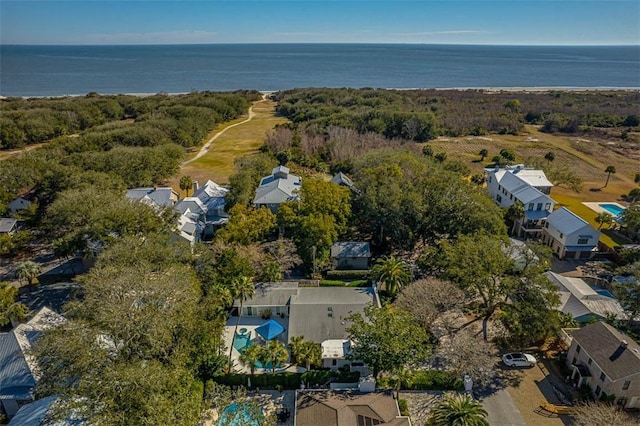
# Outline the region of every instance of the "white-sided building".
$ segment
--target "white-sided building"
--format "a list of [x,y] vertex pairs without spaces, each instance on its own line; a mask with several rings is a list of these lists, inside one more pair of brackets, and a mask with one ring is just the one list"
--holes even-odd
[[524,206],[525,214],[516,225],[513,233],[519,237],[532,238],[539,238],[547,217],[553,210],[556,203],[549,195],[553,184],[547,179],[542,170],[528,169],[521,165],[512,167],[491,169],[486,169],[487,175],[487,188],[492,199],[502,208],[508,208],[519,200]]
[[178,226],[181,237],[190,242],[198,241],[212,237],[216,229],[222,226],[228,222],[229,217],[225,210],[225,199],[228,189],[219,185],[209,179],[208,181],[200,187],[196,181],[193,186],[194,190],[194,194],[181,200],[176,204],[175,208],[181,215]]
[[589,259],[594,255],[597,249],[600,233],[586,221],[564,207],[560,207],[548,216],[542,232],[542,242],[552,248],[553,253],[561,259]]
[[287,201],[294,201],[300,199],[300,191],[302,184],[302,180],[300,176],[290,174],[289,168],[282,166],[278,166],[272,170],[272,174],[262,178],[260,184],[256,190],[256,194],[253,200],[253,204],[257,207],[266,207],[275,213],[278,209],[280,205]]

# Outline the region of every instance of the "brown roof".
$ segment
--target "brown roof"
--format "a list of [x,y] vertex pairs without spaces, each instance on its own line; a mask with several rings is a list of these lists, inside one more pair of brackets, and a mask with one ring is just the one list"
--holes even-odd
[[398,407],[391,391],[364,393],[357,391],[335,391],[313,390],[301,390],[296,393],[296,426],[358,426],[358,415],[377,420],[380,426],[411,426],[408,417],[400,416]]
[[[571,333],[572,336],[611,380],[617,380],[640,372],[640,346],[627,335],[623,333],[611,326],[603,322],[597,322],[575,331]],[[627,347],[623,348],[621,344],[623,340],[627,342]]]

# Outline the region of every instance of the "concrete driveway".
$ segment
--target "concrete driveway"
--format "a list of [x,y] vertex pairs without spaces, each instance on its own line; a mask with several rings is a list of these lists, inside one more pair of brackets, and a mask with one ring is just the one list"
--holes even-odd
[[501,388],[491,392],[486,396],[479,398],[483,406],[488,413],[489,424],[493,426],[527,426],[527,423],[521,414],[519,409],[514,402],[506,388]]

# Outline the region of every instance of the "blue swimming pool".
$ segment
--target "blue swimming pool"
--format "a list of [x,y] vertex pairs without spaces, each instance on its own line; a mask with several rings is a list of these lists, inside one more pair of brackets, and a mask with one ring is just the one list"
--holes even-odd
[[225,408],[218,419],[218,426],[260,426],[264,416],[261,410],[258,406],[246,402],[242,403],[238,403],[234,402]]
[[598,205],[604,209],[615,217],[619,216],[619,215],[626,209],[622,207],[615,204],[602,203]]

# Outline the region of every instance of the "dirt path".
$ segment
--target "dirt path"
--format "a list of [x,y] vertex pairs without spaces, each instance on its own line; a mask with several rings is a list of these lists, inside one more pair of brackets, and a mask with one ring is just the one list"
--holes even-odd
[[267,94],[264,94],[262,100],[254,103],[249,109],[248,114],[248,118],[242,121],[228,126],[223,129],[212,136],[203,146],[200,150],[197,155],[190,159],[183,162],[181,166],[182,167],[192,162],[197,160],[207,154],[211,145],[216,139],[222,135],[227,131],[232,128],[246,123],[252,120],[255,116],[254,107],[260,103],[265,102],[267,98]]

